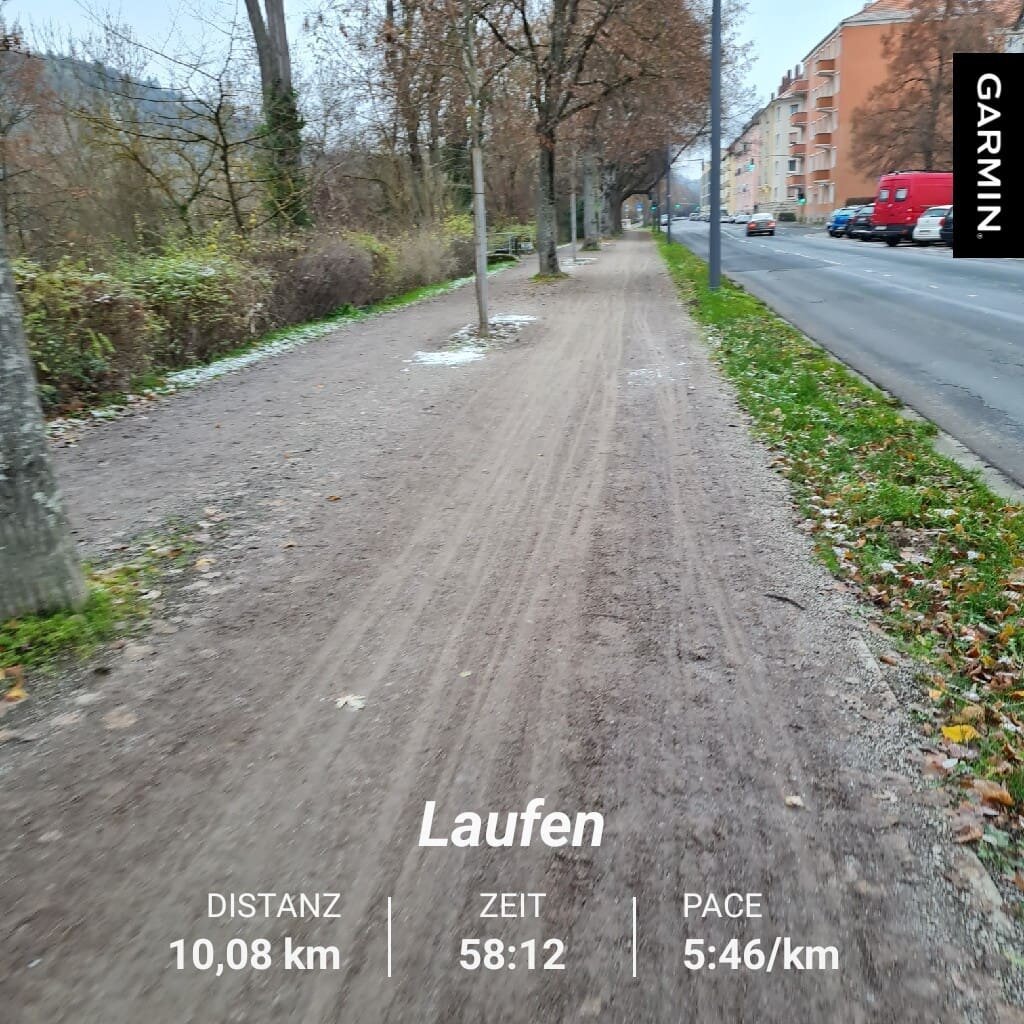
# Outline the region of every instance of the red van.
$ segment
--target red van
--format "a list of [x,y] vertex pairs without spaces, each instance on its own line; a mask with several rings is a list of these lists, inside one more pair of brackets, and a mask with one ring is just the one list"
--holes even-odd
[[911,240],[913,230],[919,217],[930,207],[953,205],[953,173],[944,172],[900,171],[882,175],[879,180],[878,193],[875,202],[873,220],[875,237],[883,238],[889,246],[897,246],[901,240]]

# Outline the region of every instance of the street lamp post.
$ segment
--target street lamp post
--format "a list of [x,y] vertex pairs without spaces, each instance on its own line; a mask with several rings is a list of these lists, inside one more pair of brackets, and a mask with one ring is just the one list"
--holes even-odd
[[721,163],[721,40],[722,25],[721,0],[713,0],[712,10],[711,95],[711,147],[710,202],[711,212],[709,222],[709,288],[716,291],[720,284],[721,262],[721,226],[720,219]]
[[672,211],[671,188],[671,175],[672,171],[671,154],[671,148],[669,145],[666,156],[666,208],[668,219],[666,227],[668,244],[672,243]]

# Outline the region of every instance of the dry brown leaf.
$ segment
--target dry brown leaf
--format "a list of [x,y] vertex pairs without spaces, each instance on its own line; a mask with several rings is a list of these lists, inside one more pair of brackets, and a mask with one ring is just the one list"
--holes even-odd
[[980,826],[973,824],[965,824],[954,831],[953,838],[954,842],[963,844],[976,842],[982,839],[983,831]]
[[340,501],[340,495],[328,495],[327,500],[331,502],[335,502]]
[[962,725],[978,722],[984,720],[985,714],[985,710],[981,705],[973,704],[968,704],[948,720],[952,723]]
[[1008,807],[1014,806],[1014,799],[1006,788],[993,781],[984,779],[974,779],[973,788],[986,802],[995,803]]

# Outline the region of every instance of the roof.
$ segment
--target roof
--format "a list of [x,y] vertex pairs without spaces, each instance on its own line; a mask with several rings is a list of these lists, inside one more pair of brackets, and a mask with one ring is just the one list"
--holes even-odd
[[903,21],[910,20],[915,0],[875,0],[864,5],[862,10],[842,20],[841,25],[854,25]]

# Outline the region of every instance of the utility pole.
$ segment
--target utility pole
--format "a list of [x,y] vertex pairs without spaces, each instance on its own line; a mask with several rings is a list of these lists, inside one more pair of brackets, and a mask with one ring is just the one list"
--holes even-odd
[[722,23],[721,0],[713,0],[712,9],[711,96],[711,151],[710,196],[711,212],[709,222],[709,288],[716,291],[720,286],[721,263],[721,233],[720,210],[721,174],[721,67]]
[[667,240],[670,245],[672,241],[672,215],[671,182],[672,165],[671,156],[671,146],[668,145],[666,155],[666,207],[668,216],[667,229]]

